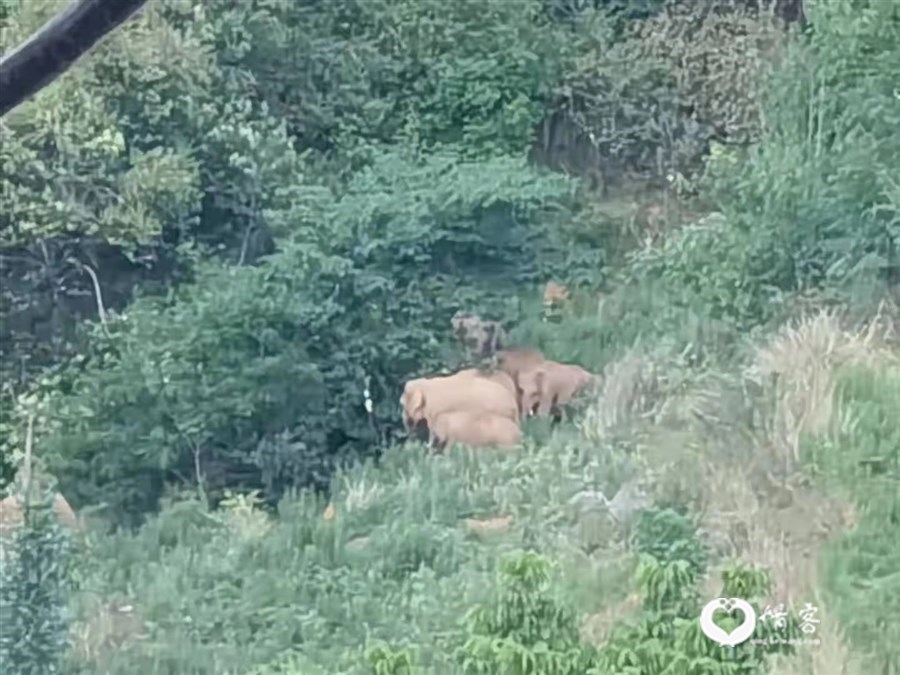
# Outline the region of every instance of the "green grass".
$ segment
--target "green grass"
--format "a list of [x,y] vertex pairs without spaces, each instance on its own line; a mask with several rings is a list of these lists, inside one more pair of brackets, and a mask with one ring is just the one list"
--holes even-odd
[[[325,500],[305,492],[283,500],[275,519],[245,506],[206,513],[197,500],[172,504],[135,535],[94,536],[81,568],[82,586],[73,607],[85,640],[71,653],[77,672],[170,674],[372,673],[365,650],[381,643],[397,674],[405,647],[416,655],[415,673],[440,675],[458,672],[454,655],[465,638],[461,620],[496,589],[496,567],[505,554],[520,550],[536,551],[557,565],[559,601],[582,617],[608,613],[616,623],[628,618],[616,610],[634,591],[635,557],[606,521],[590,521],[569,502],[579,491],[599,490],[611,498],[622,485],[652,468],[657,478],[653,495],[695,518],[710,504],[709,487],[698,480],[708,463],[719,463],[719,475],[751,469],[754,445],[742,430],[765,406],[739,386],[742,361],[716,371],[713,360],[692,364],[685,356],[685,344],[715,353],[715,332],[702,341],[686,322],[652,349],[631,351],[638,369],[606,369],[610,386],[585,417],[552,430],[543,420],[528,420],[522,450],[508,453],[452,451],[444,456],[427,456],[422,445],[410,444],[390,448],[378,462],[356,466],[335,478],[332,496],[336,518],[324,519]],[[822,561],[828,602],[850,637],[853,651],[871,653],[872,673],[897,673],[900,617],[900,532],[897,525],[898,379],[888,372],[860,371],[840,380],[835,433],[808,443],[804,460],[824,492],[859,504],[861,523],[827,548]],[[127,637],[125,649],[113,649],[109,630],[85,631],[85,620],[98,614],[98,602],[114,598],[131,605],[144,624],[144,638]],[[555,334],[557,359],[592,326],[584,315]],[[508,531],[473,533],[466,519],[510,518]],[[598,371],[625,350],[594,344],[594,360],[579,360]],[[869,476],[858,462],[876,455],[887,461],[880,476]],[[613,334],[610,341],[623,344],[602,317],[593,320],[593,330]],[[530,334],[553,332],[545,325],[531,326]],[[85,658],[86,643],[99,658]]]
[[900,674],[900,414],[900,370],[885,370],[849,369],[841,378],[837,396],[843,413],[834,432],[829,438],[810,445],[806,454],[809,465],[830,492],[844,495],[856,505],[860,520],[855,528],[828,546],[823,557],[825,590],[832,606],[855,647],[867,654],[866,672],[890,675]]
[[[561,560],[568,572],[569,596],[581,611],[596,611],[619,594],[632,570],[628,564],[602,572],[583,563],[565,506],[569,495],[586,483],[604,483],[616,458],[588,447],[563,433],[540,448],[530,445],[519,455],[505,456],[457,451],[438,459],[426,458],[421,447],[413,445],[390,449],[379,469],[360,467],[339,479],[335,502],[338,516],[332,521],[322,520],[323,503],[307,496],[285,502],[271,531],[263,537],[242,536],[222,513],[198,520],[199,505],[165,513],[135,537],[123,536],[100,539],[91,551],[90,586],[132,598],[138,612],[151,627],[151,638],[103,664],[108,672],[180,673],[242,673],[303,642],[307,657],[322,665],[350,666],[358,659],[358,647],[374,639],[431,646],[422,665],[432,672],[453,672],[447,658],[458,620],[490,588],[499,554],[528,546]],[[478,537],[468,532],[462,522],[466,518],[488,518],[501,515],[513,516],[510,532]],[[350,543],[362,536],[370,538],[362,549]]]

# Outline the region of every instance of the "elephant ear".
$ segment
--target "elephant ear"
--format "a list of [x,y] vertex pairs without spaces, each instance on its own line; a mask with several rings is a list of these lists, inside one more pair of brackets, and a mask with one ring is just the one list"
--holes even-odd
[[[538,369],[524,373],[515,379],[520,402],[519,406],[523,414],[529,414],[532,407],[537,403],[532,403],[535,399],[540,400],[543,394],[545,374],[543,367]],[[527,398],[531,404],[527,410],[524,403]]]
[[420,388],[415,388],[409,393],[408,402],[410,416],[414,416],[416,413],[420,413],[424,409],[425,403],[425,396],[424,391]]

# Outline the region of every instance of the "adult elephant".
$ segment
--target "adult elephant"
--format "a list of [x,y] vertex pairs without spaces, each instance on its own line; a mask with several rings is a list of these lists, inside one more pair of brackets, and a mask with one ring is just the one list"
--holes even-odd
[[523,348],[513,348],[501,351],[497,355],[497,366],[499,370],[506,373],[516,382],[522,373],[529,371],[542,365],[547,362],[545,356],[538,350]]
[[434,418],[431,424],[431,445],[438,450],[442,450],[452,443],[458,443],[473,447],[489,447],[510,448],[520,444],[523,435],[518,424],[508,418],[496,414],[467,410],[455,410],[441,413]]
[[431,431],[434,420],[439,414],[462,410],[495,415],[510,420],[518,426],[519,418],[519,409],[515,394],[510,388],[475,369],[467,369],[449,376],[413,379],[407,382],[400,400],[403,411],[403,421],[407,432],[417,436],[423,430]]
[[523,414],[545,416],[551,415],[558,421],[561,417],[563,408],[570,403],[595,382],[595,376],[578,365],[546,361],[540,365],[520,373],[517,380],[521,407]]
[[501,370],[495,370],[491,371],[476,371],[479,376],[490,381],[502,385],[514,398],[518,397],[516,384],[512,376]]

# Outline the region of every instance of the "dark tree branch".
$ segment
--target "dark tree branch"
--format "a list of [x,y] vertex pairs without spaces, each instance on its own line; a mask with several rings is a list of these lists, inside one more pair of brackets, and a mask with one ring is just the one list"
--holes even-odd
[[147,0],[73,0],[67,8],[58,14],[18,47],[0,59],[0,117],[53,81],[96,44],[107,34],[121,24],[145,4]]

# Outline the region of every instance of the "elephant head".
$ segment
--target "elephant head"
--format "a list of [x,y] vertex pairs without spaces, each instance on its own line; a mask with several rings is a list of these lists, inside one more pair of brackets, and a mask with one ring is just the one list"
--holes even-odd
[[426,395],[425,394],[425,380],[420,378],[406,383],[403,394],[400,399],[400,403],[403,410],[403,420],[405,431],[409,434],[416,434],[420,432],[422,427],[425,423]]
[[531,416],[537,413],[548,414],[552,400],[548,401],[547,382],[545,368],[538,367],[519,373],[516,379],[516,385],[518,393],[520,411],[523,416]]

